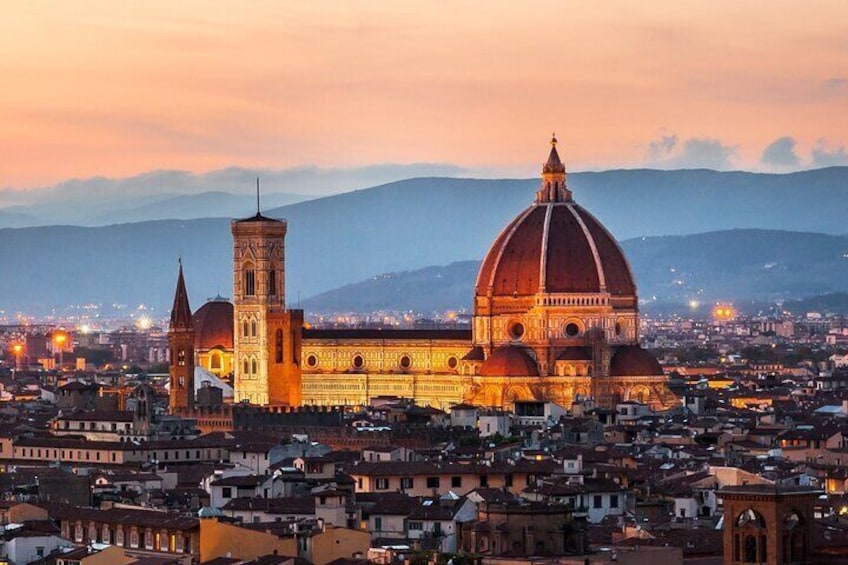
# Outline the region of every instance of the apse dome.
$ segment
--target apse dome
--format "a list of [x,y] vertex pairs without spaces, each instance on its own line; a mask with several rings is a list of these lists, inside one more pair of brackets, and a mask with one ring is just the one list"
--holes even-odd
[[609,375],[613,377],[655,376],[663,375],[664,371],[654,355],[638,346],[637,344],[630,346],[622,346],[617,348],[611,358],[610,362]]
[[216,297],[205,304],[194,313],[192,317],[195,333],[195,347],[199,350],[206,350],[216,348],[232,350],[234,346],[233,330],[234,326],[234,308],[232,303],[220,297]]
[[522,348],[511,346],[506,346],[494,350],[481,366],[479,374],[483,376],[529,376],[538,377],[539,373],[537,363]]

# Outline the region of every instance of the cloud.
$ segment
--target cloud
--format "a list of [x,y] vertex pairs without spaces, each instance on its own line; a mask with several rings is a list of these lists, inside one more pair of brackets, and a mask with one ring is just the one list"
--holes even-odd
[[825,80],[824,84],[827,89],[839,90],[848,88],[848,78],[833,78]]
[[796,141],[793,137],[785,136],[775,140],[765,148],[760,159],[761,163],[781,167],[793,167],[798,166],[800,159],[795,151],[796,145]]
[[670,135],[663,135],[660,139],[653,141],[649,144],[649,160],[654,161],[663,159],[669,156],[673,151],[677,144],[678,138],[675,134]]
[[737,147],[723,144],[720,140],[707,138],[690,138],[679,144],[677,135],[663,135],[660,139],[650,142],[648,148],[648,162],[650,166],[666,169],[681,169],[704,168],[718,170],[724,170],[732,167],[732,159],[737,156]]
[[812,167],[826,167],[833,166],[848,165],[848,152],[844,146],[839,146],[831,149],[827,147],[824,141],[819,141],[812,151]]

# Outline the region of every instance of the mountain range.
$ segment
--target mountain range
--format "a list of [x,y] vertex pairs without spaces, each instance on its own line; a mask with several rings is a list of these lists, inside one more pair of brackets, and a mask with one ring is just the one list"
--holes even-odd
[[[834,298],[828,301],[807,301],[795,305],[800,308],[809,302],[810,306],[841,305],[839,293],[848,289],[848,237],[773,230],[731,230],[692,235],[634,238],[621,243],[631,264],[643,306],[659,305],[663,307],[675,304],[684,308],[693,300],[708,308],[716,301],[740,301],[765,303],[810,296],[828,295]],[[320,294],[303,301],[303,307],[310,312],[366,312],[397,310],[424,313],[469,309],[480,261],[462,261],[443,266],[381,275]]]
[[306,166],[280,170],[229,168],[202,174],[168,170],[153,171],[127,178],[108,178],[72,179],[53,186],[26,190],[0,189],[0,227],[26,227],[48,225],[102,226],[118,223],[165,219],[189,219],[226,216],[238,217],[255,211],[255,193],[256,179],[261,178],[263,207],[269,209],[320,196],[344,192],[408,178],[427,175],[454,176],[464,173],[464,169],[451,165],[422,163],[405,165],[390,164],[332,169]]
[[[831,168],[783,175],[705,171],[614,171],[568,175],[576,200],[600,219],[625,245],[643,298],[681,300],[688,296],[740,298],[750,296],[798,298],[845,289],[844,256],[847,246],[842,212],[848,207],[848,167]],[[470,303],[475,267],[450,265],[459,261],[480,260],[501,228],[532,201],[538,180],[485,180],[446,178],[417,178],[262,210],[267,216],[287,218],[287,294],[289,302],[317,305],[305,299],[385,273],[413,271],[436,265],[446,290]],[[190,220],[161,220],[95,227],[56,226],[0,229],[0,310],[42,312],[72,304],[147,304],[163,315],[171,305],[177,257],[182,256],[189,288],[195,307],[208,296],[231,294],[231,241],[228,218],[210,218]],[[436,296],[435,282],[427,292]],[[177,210],[180,200],[167,206]]]

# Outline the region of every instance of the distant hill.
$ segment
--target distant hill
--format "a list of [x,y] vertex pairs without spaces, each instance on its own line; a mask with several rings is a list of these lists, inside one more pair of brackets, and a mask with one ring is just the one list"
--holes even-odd
[[421,313],[440,312],[451,310],[469,310],[472,306],[472,293],[480,263],[479,261],[462,261],[443,266],[435,266],[417,270],[383,274],[326,292],[302,301],[301,306],[309,312],[331,313],[340,312],[369,312],[394,310],[413,311]]
[[[389,164],[343,168],[296,167],[281,170],[230,168],[199,174],[175,170],[156,170],[125,178],[104,178],[72,179],[53,186],[27,190],[0,189],[0,228],[55,225],[101,226],[133,221],[231,216],[236,217],[252,209],[255,199],[255,179],[260,176],[265,209],[319,196],[344,192],[408,178],[424,176],[458,176],[465,170],[452,165],[420,163],[399,165]],[[19,216],[7,219],[3,213],[13,213]]]
[[[168,196],[158,201],[122,211],[116,211],[111,214],[112,223],[128,223],[166,218],[173,219],[192,219],[216,217],[224,213],[231,214],[236,217],[246,216],[255,213],[256,207],[255,199],[244,195],[217,191],[190,195]],[[307,195],[284,193],[263,194],[262,203],[265,207],[278,207],[310,199]]]
[[784,303],[783,309],[794,314],[809,312],[848,314],[848,292],[835,292],[799,300],[788,301]]
[[[502,227],[532,201],[538,181],[419,178],[312,200],[266,211],[267,215],[287,218],[289,225],[287,240],[287,289],[290,302],[373,277],[377,273],[399,272],[481,258]],[[182,254],[194,303],[216,294],[231,294],[231,241],[227,219],[163,220],[94,228],[60,227],[0,229],[0,309],[12,311],[43,311],[69,304],[96,303],[151,304],[165,312],[172,298],[176,257]],[[616,237],[672,235],[745,227],[844,233],[843,212],[848,206],[848,168],[839,167],[786,175],[767,175],[705,171],[617,171],[568,175],[577,200],[602,220]],[[732,291],[736,283],[740,292],[790,292],[799,297],[826,291],[840,281],[827,261],[819,266],[769,254],[768,241],[775,238],[794,250],[793,236],[764,235],[761,241],[752,235],[750,247],[735,242],[725,246],[727,257],[714,257],[719,244],[687,239],[649,240],[644,247],[628,249],[643,296],[711,288],[714,281],[722,281],[720,288]],[[724,274],[721,265],[738,255],[770,273],[786,272],[782,280],[791,287],[774,286],[768,277],[744,278],[739,270]],[[670,272],[643,270],[642,264],[693,273],[685,279],[685,288],[675,288]],[[831,252],[840,255],[845,241],[835,237]]]
[[[630,261],[644,303],[658,302],[664,305],[684,305],[693,297],[706,304],[717,301],[775,301],[848,290],[848,237],[766,230],[733,230],[685,236],[638,238],[625,241],[622,245]],[[305,309],[318,312],[367,312],[379,310],[412,310],[425,313],[471,308],[473,290],[479,265],[479,261],[464,261],[445,266],[381,275],[317,295],[301,302]],[[790,303],[800,309],[817,309],[816,307],[848,305],[848,294],[829,294],[830,299],[813,299]]]
[[0,211],[0,227],[23,227],[31,225],[35,222],[34,218],[26,214],[1,210]]

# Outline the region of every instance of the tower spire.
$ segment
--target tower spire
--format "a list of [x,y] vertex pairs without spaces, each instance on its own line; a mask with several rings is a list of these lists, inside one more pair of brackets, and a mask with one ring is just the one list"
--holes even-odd
[[561,160],[557,150],[557,146],[558,140],[554,132],[550,141],[551,149],[547,161],[543,164],[542,173],[542,181],[540,189],[536,192],[536,203],[567,202],[572,201],[572,194],[566,185],[566,174],[565,167]]
[[170,320],[170,329],[186,329],[192,327],[192,315],[184,279],[181,257],[178,259],[179,265],[179,272],[177,284]]
[[261,216],[260,199],[260,185],[259,178],[257,175],[256,180],[256,192],[257,212],[257,216]]

